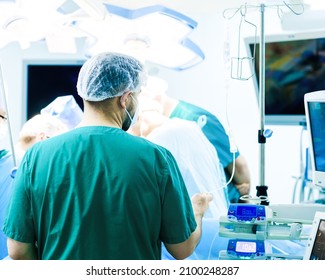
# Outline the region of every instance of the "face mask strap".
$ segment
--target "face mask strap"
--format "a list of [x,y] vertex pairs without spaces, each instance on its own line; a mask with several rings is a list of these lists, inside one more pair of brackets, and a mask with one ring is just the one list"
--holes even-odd
[[132,123],[132,118],[130,114],[126,108],[124,108],[124,109],[128,116]]

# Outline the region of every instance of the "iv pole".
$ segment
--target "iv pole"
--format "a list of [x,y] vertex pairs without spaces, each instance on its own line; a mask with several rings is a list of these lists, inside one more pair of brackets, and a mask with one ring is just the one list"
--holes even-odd
[[[261,204],[266,205],[270,204],[267,198],[267,190],[268,188],[265,184],[265,150],[266,136],[271,136],[266,134],[264,130],[265,116],[265,43],[264,26],[264,22],[265,4],[261,4],[258,6],[260,9],[260,20],[261,24],[260,33],[259,56],[259,109],[260,123],[260,127],[258,131],[259,155],[260,162],[259,163],[259,181],[260,185],[256,187],[257,192],[257,196],[259,199]],[[238,8],[240,9],[236,9],[235,14],[240,11],[243,17],[243,15],[241,11],[242,7]],[[242,80],[246,80],[250,78],[237,77],[237,79]],[[245,4],[245,10],[249,7]],[[238,57],[237,61],[241,59]],[[255,50],[254,55],[255,57]]]
[[[261,23],[260,32],[259,57],[259,108],[260,124],[260,128],[258,131],[259,157],[260,161],[259,168],[259,181],[260,185],[256,186],[257,193],[256,196],[260,198],[260,203],[263,205],[269,205],[269,202],[267,194],[267,190],[268,188],[265,184],[265,147],[266,139],[272,135],[272,130],[264,130],[265,120],[265,35],[264,31],[265,27],[264,25],[265,19],[264,15],[266,6],[263,2],[259,5],[260,11],[260,25]],[[294,12],[292,8],[283,0],[284,5],[297,15],[298,13]],[[297,5],[299,6],[304,4],[290,4],[293,6]],[[242,9],[236,9],[235,14]],[[245,4],[245,8],[250,7]],[[278,7],[280,5],[274,5]],[[257,6],[249,6],[251,7],[255,7]],[[244,80],[240,78],[239,80]]]
[[[260,66],[259,69],[259,99],[260,121],[260,129],[258,132],[258,142],[260,146],[260,171],[260,185],[256,187],[257,193],[257,197],[263,197],[267,199],[261,199],[261,205],[269,205],[269,201],[267,198],[267,190],[268,188],[265,184],[265,147],[266,139],[272,135],[272,131],[268,130],[264,130],[265,118],[265,32],[264,34],[265,26],[264,28],[265,16],[264,18],[266,4],[260,3],[260,22],[261,26],[260,31],[259,57]],[[284,5],[291,10],[294,14],[299,15],[284,1]],[[295,4],[299,6],[304,4]]]
[[[258,132],[258,138],[260,158],[259,172],[260,176],[259,181],[260,185],[256,187],[257,193],[257,197],[267,197],[267,191],[268,187],[265,184],[265,148],[266,138],[264,130],[265,118],[265,41],[264,26],[264,22],[265,4],[260,4],[260,20],[261,24],[260,33],[259,56],[260,67],[259,68],[259,100],[260,122],[260,128]],[[269,200],[262,200],[261,204],[265,205],[269,205]]]

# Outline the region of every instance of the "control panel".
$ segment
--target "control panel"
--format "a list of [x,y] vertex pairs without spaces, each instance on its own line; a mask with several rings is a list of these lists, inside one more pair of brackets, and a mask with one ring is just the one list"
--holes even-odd
[[244,204],[230,204],[227,215],[228,220],[236,222],[254,223],[265,222],[266,220],[266,212],[265,207],[264,205]]

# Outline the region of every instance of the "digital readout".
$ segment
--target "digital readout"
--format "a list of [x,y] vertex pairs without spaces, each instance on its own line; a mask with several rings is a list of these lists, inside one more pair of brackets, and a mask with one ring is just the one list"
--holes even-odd
[[237,208],[237,212],[238,216],[255,217],[256,217],[256,207],[241,206]]
[[237,241],[236,246],[236,250],[237,252],[250,253],[256,253],[256,244],[255,242],[243,241]]

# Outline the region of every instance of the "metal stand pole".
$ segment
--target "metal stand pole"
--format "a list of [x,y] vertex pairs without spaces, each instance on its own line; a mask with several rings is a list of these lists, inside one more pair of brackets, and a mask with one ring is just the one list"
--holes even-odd
[[[265,112],[265,42],[264,25],[264,21],[265,5],[261,4],[260,8],[261,16],[260,42],[259,49],[259,59],[260,63],[259,72],[260,79],[259,84],[259,99],[260,121],[260,129],[258,132],[258,141],[260,148],[260,164],[259,168],[260,168],[259,172],[260,176],[260,185],[256,187],[257,191],[257,197],[263,196],[267,197],[267,191],[268,187],[265,184],[265,148],[266,138],[264,134]],[[268,200],[260,202],[262,204],[267,205],[269,204]]]

